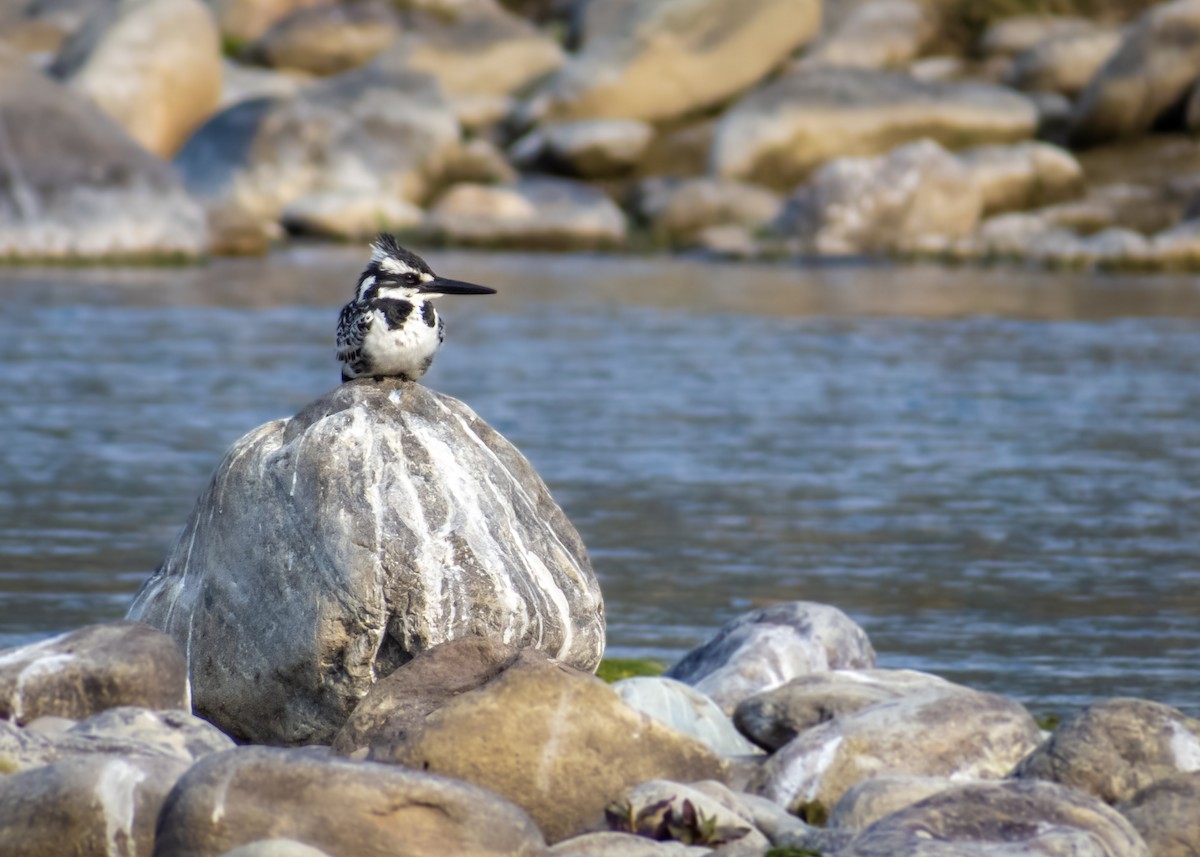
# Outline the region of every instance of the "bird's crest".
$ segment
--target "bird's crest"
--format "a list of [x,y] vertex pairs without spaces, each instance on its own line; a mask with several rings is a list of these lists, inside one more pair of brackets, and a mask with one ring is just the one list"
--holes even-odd
[[379,233],[372,245],[371,264],[377,267],[378,271],[389,274],[401,274],[411,272],[433,276],[433,273],[425,261],[415,254],[398,244],[394,235],[387,233]]

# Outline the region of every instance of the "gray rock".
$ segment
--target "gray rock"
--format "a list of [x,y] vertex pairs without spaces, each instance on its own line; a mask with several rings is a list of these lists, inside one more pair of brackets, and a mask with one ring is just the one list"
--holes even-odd
[[821,11],[819,0],[626,0],[622,2],[590,3],[584,8],[583,47],[539,94],[533,112],[549,119],[633,119],[650,122],[680,117],[719,104],[764,78],[795,50],[817,35]]
[[839,157],[876,155],[923,137],[955,148],[1021,140],[1034,134],[1038,119],[1036,108],[1024,95],[992,85],[919,81],[907,75],[863,69],[816,68],[792,73],[766,85],[741,99],[719,119],[711,153],[710,168],[718,176],[747,180],[788,192],[820,165]]
[[203,210],[189,197],[167,164],[143,150],[114,121],[83,98],[54,83],[26,65],[22,58],[0,52],[0,124],[5,130],[0,146],[0,260],[69,261],[197,257],[207,250],[207,232]]
[[1054,92],[1071,97],[1078,96],[1118,48],[1122,40],[1122,33],[1116,28],[1098,28],[1091,31],[1062,35],[1042,41],[1016,57],[1004,79],[1006,84],[1022,90],[1034,92]]
[[297,9],[331,4],[331,0],[213,0],[212,6],[222,38],[228,46],[239,47],[249,44],[261,37],[275,24]]
[[1077,104],[1070,135],[1072,146],[1085,146],[1144,133],[1185,96],[1200,75],[1200,0],[1176,0],[1149,8],[1126,33],[1120,46],[1087,86]]
[[610,831],[589,833],[565,840],[552,847],[549,853],[555,857],[698,857],[713,853],[707,846],[691,847],[675,841],[658,841],[634,834]]
[[601,597],[581,540],[526,459],[462,403],[415,384],[388,379],[344,384],[289,419],[270,422],[248,433],[228,452],[169,555],[136,596],[129,614],[169,632],[186,652],[196,712],[238,739],[288,744],[329,742],[370,685],[416,654],[453,638],[474,634],[519,645],[534,646],[583,669],[593,671],[603,652],[604,623]]
[[461,128],[433,78],[389,66],[386,53],[365,67],[316,82],[291,98],[253,100],[239,103],[217,114],[196,132],[174,161],[189,188],[212,210],[236,209],[267,222],[275,222],[288,204],[314,193],[341,193],[391,197],[418,203],[440,180],[443,160],[458,146]]
[[1050,39],[1096,32],[1097,24],[1089,19],[1077,17],[1042,15],[1021,15],[1002,19],[989,25],[979,42],[980,53],[988,58],[1000,57],[1009,58],[1014,57]]
[[189,705],[184,659],[171,638],[146,625],[123,621],[90,626],[29,645],[0,652],[0,716],[20,725],[46,715],[81,719],[110,708],[131,705],[153,708],[180,708]]
[[245,65],[226,59],[222,65],[222,88],[218,111],[238,103],[255,99],[288,99],[297,95],[313,80],[308,75],[292,72],[285,72]]
[[808,184],[800,187],[789,199],[777,225],[780,231],[795,238],[803,252],[836,256],[941,250],[945,244],[970,235],[979,221],[983,206],[983,191],[960,161],[930,139],[900,147],[879,158],[840,157],[820,168]]
[[1158,780],[1176,774],[1200,770],[1200,722],[1170,707],[1145,700],[1114,698],[1091,705],[1058,727],[1048,740],[1022,761],[1012,774],[1016,778],[1048,780],[1091,794],[1108,803],[1126,800]]
[[213,725],[185,711],[173,710],[156,711],[144,708],[126,706],[107,710],[83,720],[63,733],[63,737],[108,739],[125,738],[144,744],[149,748],[191,762],[208,754],[234,748],[234,742]]
[[217,857],[238,846],[268,838],[291,838],[331,854],[379,857],[396,854],[399,842],[407,855],[544,855],[545,842],[529,817],[509,801],[466,783],[392,766],[317,757],[307,751],[244,747],[206,757],[187,771],[162,807],[155,854]]
[[867,0],[856,6],[834,30],[811,46],[800,63],[800,67],[824,66],[880,69],[903,67],[917,58],[938,33],[937,13],[933,6],[912,0]]
[[875,775],[894,774],[964,778],[1000,778],[1037,745],[1042,733],[1022,705],[1005,697],[954,688],[927,690],[845,715],[804,732],[768,758],[749,789],[789,808],[803,818],[824,817],[851,787]]
[[224,853],[221,857],[331,857],[326,852],[295,840],[274,838],[260,840],[236,847]]
[[654,136],[653,128],[646,123],[633,120],[580,120],[572,122],[554,122],[543,125],[516,142],[510,152],[514,162],[524,168],[537,168],[587,178],[601,178],[619,176],[630,172],[638,163]]
[[627,704],[680,732],[701,741],[718,754],[726,756],[751,755],[759,752],[758,748],[739,734],[730,719],[713,700],[682,682],[659,676],[626,678],[613,684],[613,688]]
[[1170,775],[1156,781],[1116,807],[1144,839],[1153,857],[1190,857],[1200,852],[1200,772]]
[[[720,799],[700,789],[667,780],[649,780],[631,789],[617,803],[609,820],[622,826],[625,831],[660,839],[664,831],[670,838],[689,844],[689,837],[694,838],[711,824],[713,832],[698,843],[722,847],[722,853],[733,847],[741,853],[760,855],[770,847],[770,841],[753,826],[751,813],[738,806],[732,792],[727,791]],[[718,782],[713,784],[724,789]]]
[[1047,783],[999,782],[955,786],[881,819],[854,838],[838,857],[1015,857],[1149,857],[1150,852],[1135,830],[1118,813],[1087,795]]
[[187,768],[189,763],[165,757],[93,757],[64,759],[31,770],[0,777],[0,852],[7,857],[44,857],[48,855],[149,855],[155,844],[155,826],[158,813],[169,791]]
[[594,187],[567,179],[522,178],[514,183],[499,185],[459,184],[447,191],[430,210],[427,226],[437,238],[455,243],[542,249],[588,249],[619,246],[624,243],[628,226],[625,216],[611,199]]
[[641,182],[638,188],[638,207],[640,216],[648,222],[651,229],[659,239],[672,243],[685,243],[711,227],[738,226],[753,229],[761,228],[776,218],[782,209],[782,198],[768,189],[736,181],[711,178],[672,179],[666,178],[652,178]]
[[249,57],[271,68],[293,70],[315,75],[333,75],[365,65],[390,45],[399,35],[399,22],[389,7],[369,2],[332,6],[319,6],[297,9],[275,24],[246,50]]
[[726,777],[729,765],[706,746],[625,705],[610,686],[595,678],[555,663],[529,650],[523,650],[515,661],[486,684],[455,696],[390,743],[374,743],[368,758],[463,779],[507,797],[528,811],[551,843],[603,827],[605,808],[635,785],[654,778],[686,781]]
[[1070,153],[1056,146],[1039,142],[1024,142],[1009,146],[989,146],[973,148],[957,153],[956,157],[967,170],[971,179],[980,189],[984,215],[1044,206],[1080,196],[1084,186],[1083,168]]
[[736,708],[732,720],[740,732],[768,751],[777,750],[802,732],[833,719],[874,705],[931,689],[949,690],[956,686],[936,676],[909,670],[869,670],[819,672],[794,678],[782,685],[745,699]]
[[289,232],[344,240],[369,239],[381,231],[400,233],[413,230],[422,224],[425,216],[423,211],[412,203],[391,195],[348,192],[308,194],[288,204],[281,213],[280,222]]
[[219,101],[221,89],[221,46],[217,25],[207,4],[198,0],[118,0],[112,16],[99,16],[64,46],[53,67],[53,73],[112,117],[136,142],[160,157],[171,158],[195,129],[212,113]]
[[667,671],[666,676],[690,684],[716,701],[729,715],[742,700],[754,694],[777,686],[798,675],[843,668],[869,668],[875,665],[875,653],[864,631],[840,610],[828,605],[797,601],[777,604],[750,612],[724,625],[713,638],[689,653]]
[[849,789],[838,801],[829,815],[828,824],[831,828],[856,831],[867,827],[882,818],[940,792],[964,784],[946,777],[934,777],[891,775],[884,775],[865,779]]

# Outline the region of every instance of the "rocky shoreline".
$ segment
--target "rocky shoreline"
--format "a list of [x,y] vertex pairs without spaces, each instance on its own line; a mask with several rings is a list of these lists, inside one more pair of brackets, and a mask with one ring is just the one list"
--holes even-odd
[[409,0],[392,4],[325,0],[76,0],[59,6],[0,8],[0,259],[11,261],[187,260],[222,254],[259,253],[290,237],[358,241],[384,228],[425,243],[549,249],[644,248],[739,258],[920,257],[959,262],[1014,261],[1052,267],[1188,270],[1200,262],[1200,150],[1187,135],[1200,125],[1200,0],[1079,2],[1077,16],[1019,15],[1001,3],[962,4],[946,0],[754,0],[633,0],[623,3]]

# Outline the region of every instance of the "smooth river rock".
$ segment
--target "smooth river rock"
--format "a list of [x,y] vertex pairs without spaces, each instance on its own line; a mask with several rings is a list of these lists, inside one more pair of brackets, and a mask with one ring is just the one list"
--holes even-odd
[[689,653],[667,671],[666,676],[693,686],[716,701],[726,713],[731,715],[741,701],[752,695],[777,686],[798,675],[844,668],[869,668],[875,665],[875,653],[865,632],[842,611],[832,606],[810,602],[786,602],[755,610],[727,623],[709,640]]
[[0,717],[21,725],[40,717],[53,716],[80,720],[107,709],[128,706],[169,709],[187,707],[189,702],[185,661],[172,638],[145,624],[122,621],[86,627],[22,647],[0,651]]
[[850,788],[869,777],[888,774],[994,779],[1004,776],[1039,743],[1042,734],[1030,714],[1016,701],[1000,696],[957,688],[931,689],[872,706],[805,731],[766,759],[750,789],[804,817],[819,818],[827,814]]
[[768,189],[738,181],[704,177],[678,179],[655,177],[640,182],[637,189],[637,206],[639,215],[645,220],[656,237],[671,244],[685,243],[712,227],[741,227],[751,230],[762,228],[776,218],[782,209],[783,201],[780,195]]
[[663,676],[637,676],[614,682],[613,688],[627,704],[678,731],[704,743],[716,753],[725,756],[755,755],[761,751],[739,733],[730,719],[713,700],[686,684]]
[[399,24],[393,10],[372,1],[334,6],[320,6],[297,9],[275,24],[246,51],[251,58],[272,68],[296,71],[316,75],[332,75],[365,65],[390,45],[399,34]]
[[913,0],[867,0],[856,5],[834,30],[814,44],[805,54],[800,63],[802,67],[828,66],[862,68],[900,68],[914,61],[938,34],[938,15],[933,5]]
[[820,165],[839,157],[877,155],[923,137],[955,148],[1020,140],[1032,136],[1038,125],[1038,110],[1028,98],[1014,91],[986,84],[921,81],[903,74],[864,69],[812,68],[788,74],[743,97],[718,122],[710,158],[710,169],[718,176],[752,181],[788,192]]
[[677,118],[720,103],[761,80],[818,33],[821,13],[820,0],[625,0],[587,4],[584,11],[582,48],[536,97],[535,113],[547,119],[632,119],[650,122]]
[[1049,739],[1019,765],[1013,773],[1016,778],[1048,780],[1091,794],[1110,804],[1126,800],[1156,781],[1172,775],[1200,770],[1200,721],[1162,704],[1138,699],[1114,698],[1091,705],[1056,729]]
[[1058,93],[1072,98],[1078,95],[1090,82],[1121,44],[1122,34],[1118,29],[1098,27],[1092,30],[1062,35],[1041,42],[1017,56],[1004,78],[1004,83],[1025,91]]
[[1148,844],[1153,857],[1192,857],[1200,852],[1200,770],[1187,773],[1171,775],[1156,781],[1116,807],[1130,822]]
[[593,119],[568,122],[545,123],[516,142],[509,153],[515,163],[526,169],[536,168],[586,178],[601,178],[619,176],[632,170],[647,149],[654,135],[654,129],[646,123],[633,120],[614,120]]
[[954,780],[948,777],[905,775],[879,775],[861,781],[845,792],[830,812],[827,821],[829,828],[856,831],[865,828],[882,818],[940,792],[965,784],[960,780]]
[[971,181],[979,188],[984,216],[1006,211],[1021,210],[1058,203],[1081,195],[1084,188],[1084,172],[1079,162],[1066,150],[1048,143],[1028,141],[1012,145],[981,146],[956,153],[956,157],[968,173]]
[[140,590],[128,614],[170,633],[186,653],[196,712],[238,739],[279,745],[330,742],[370,686],[418,653],[458,636],[478,635],[513,645],[533,646],[589,672],[602,658],[605,626],[601,596],[582,541],[524,456],[462,403],[407,381],[366,379],[339,386],[292,417],[267,423],[238,440],[223,460],[167,558]]
[[154,854],[163,857],[218,857],[237,847],[273,837],[297,840],[336,856],[389,857],[401,853],[412,857],[544,855],[544,839],[528,816],[509,801],[467,783],[387,765],[320,757],[308,751],[258,747],[244,747],[209,756],[191,768],[173,789],[162,808]]
[[604,827],[605,808],[637,784],[653,779],[684,781],[726,778],[729,765],[703,744],[626,705],[611,687],[593,676],[585,675],[526,650],[496,677],[475,689],[459,694],[407,730],[391,744],[374,743],[367,758],[462,779],[501,794],[528,811],[551,843]]

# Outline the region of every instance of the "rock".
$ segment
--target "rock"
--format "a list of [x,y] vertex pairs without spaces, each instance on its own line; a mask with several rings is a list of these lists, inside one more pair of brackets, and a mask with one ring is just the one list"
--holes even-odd
[[870,777],[888,774],[990,779],[1003,776],[1039,743],[1041,731],[1021,704],[1003,697],[955,688],[950,690],[932,689],[873,706],[809,729],[767,758],[750,790],[785,806],[803,818],[819,817],[829,811],[851,787]]
[[346,756],[361,755],[374,743],[384,745],[403,740],[431,714],[456,696],[485,684],[516,661],[518,650],[512,646],[481,636],[465,636],[432,647],[378,680],[366,693],[332,743],[333,752]]
[[[843,831],[831,831],[810,826],[789,813],[782,807],[760,796],[738,791],[736,795],[737,806],[748,818],[755,828],[765,835],[772,846],[781,849],[792,848],[813,850],[823,853],[837,851],[850,837]],[[710,782],[701,782],[692,785],[697,789],[711,793]]]
[[517,181],[518,174],[495,144],[483,138],[474,138],[464,142],[455,149],[448,152],[443,169],[443,181],[448,185],[461,183],[492,184],[512,183]]
[[183,657],[171,638],[145,625],[124,621],[89,626],[29,645],[0,652],[0,716],[21,725],[43,716],[54,716],[81,719],[117,706],[143,706],[151,708],[179,708],[188,706],[187,676]]
[[475,0],[457,15],[423,15],[406,22],[404,34],[389,51],[389,61],[399,67],[436,77],[442,90],[451,98],[487,96],[512,96],[559,69],[565,61],[565,55],[557,42],[540,32],[528,22],[509,13],[493,0]]
[[739,853],[762,855],[770,846],[768,839],[753,827],[750,814],[729,800],[722,801],[701,790],[666,780],[651,780],[634,787],[608,810],[609,823],[624,832],[636,833],[650,838],[676,840],[684,843],[737,848]]
[[415,229],[424,221],[424,212],[410,202],[393,196],[337,192],[314,194],[302,197],[288,204],[281,213],[281,223],[289,232],[344,240],[369,238],[381,231],[400,233]]
[[516,449],[460,402],[417,384],[388,379],[344,384],[304,408],[296,417],[264,424],[234,443],[165,561],[141,588],[128,613],[173,635],[187,654],[196,712],[239,740],[293,744],[329,742],[371,684],[420,652],[458,636],[475,635],[538,648],[590,672],[603,652],[604,622],[601,597],[582,542],[533,469]]
[[284,237],[284,230],[275,220],[265,221],[235,206],[213,208],[208,213],[208,226],[210,234],[210,253],[215,256],[264,256],[270,251],[272,243]]
[[782,198],[772,191],[753,185],[726,179],[700,178],[677,180],[652,177],[642,182],[638,189],[638,207],[640,216],[646,220],[656,237],[669,243],[683,243],[712,226],[741,226],[756,230],[773,221],[782,210]]
[[664,178],[693,178],[706,173],[708,160],[716,125],[716,119],[706,118],[675,127],[660,129],[643,156],[638,171],[640,175]]
[[429,227],[438,238],[455,243],[545,249],[587,249],[618,246],[624,242],[627,229],[625,216],[612,200],[594,187],[565,179],[521,178],[516,183],[501,185],[462,184],[451,187],[430,210]]
[[373,745],[369,758],[463,779],[512,799],[532,816],[551,843],[603,826],[605,808],[634,785],[657,778],[685,781],[724,777],[727,765],[704,745],[628,707],[610,687],[596,678],[576,673],[525,650],[514,663],[489,682],[449,700],[391,745]]
[[308,75],[296,72],[281,72],[273,70],[242,65],[233,61],[225,60],[222,67],[222,90],[218,108],[222,110],[237,103],[254,99],[288,99],[297,95],[312,81]]
[[821,10],[817,0],[628,0],[620,3],[590,3],[584,8],[583,47],[538,95],[534,112],[548,119],[631,119],[652,122],[681,117],[717,105],[762,79],[818,33]]
[[641,836],[618,832],[594,832],[564,840],[550,849],[549,853],[555,857],[699,857],[713,853],[708,847],[690,847],[679,842],[669,841],[658,841]]
[[829,605],[797,601],[781,603],[751,611],[725,624],[712,639],[690,652],[666,672],[666,676],[691,685],[712,698],[729,714],[748,696],[778,686],[797,675],[843,668],[873,667],[875,662],[875,653],[864,631],[840,610]]
[[16,57],[0,53],[0,125],[6,129],[0,165],[0,260],[51,261],[192,258],[205,253],[207,232],[203,210],[186,193],[168,165],[143,150],[105,114],[78,95],[49,81]]
[[42,857],[54,854],[105,855],[150,854],[155,842],[155,824],[159,809],[171,788],[189,765],[176,759],[139,757],[127,758],[95,757],[66,759],[23,772],[0,777],[0,852],[7,857]]
[[1116,807],[1145,840],[1153,857],[1190,857],[1200,852],[1200,772],[1171,775],[1158,780]]
[[359,2],[353,4],[333,6],[316,6],[297,9],[275,24],[249,48],[248,53],[255,60],[272,68],[293,70],[315,75],[333,75],[363,66],[372,60],[395,40],[399,32],[398,22],[389,7],[370,2]]
[[633,120],[582,120],[571,122],[549,123],[536,129],[515,143],[511,151],[513,161],[523,168],[535,168],[587,178],[605,178],[627,174],[636,166],[652,140],[655,131],[646,123]]
[[128,738],[167,755],[191,762],[211,753],[232,749],[235,745],[231,739],[211,724],[187,712],[178,710],[154,710],[130,706],[124,706],[107,710],[91,716],[67,730],[63,736],[101,739]]
[[961,784],[946,777],[936,777],[893,775],[883,775],[863,780],[846,791],[833,808],[828,818],[829,827],[839,829],[860,830],[899,810],[912,805],[928,797]]
[[1053,781],[1093,795],[1108,803],[1123,801],[1160,779],[1175,774],[1200,770],[1200,722],[1170,707],[1153,702],[1135,699],[1115,698],[1093,704],[1058,727],[1048,740],[1012,771],[1015,778]]
[[1096,30],[1058,36],[1041,42],[1016,57],[1004,79],[1005,84],[1030,92],[1053,92],[1072,97],[1079,95],[1121,44],[1122,33],[1114,28]]
[[979,221],[983,206],[983,194],[967,169],[955,157],[928,139],[897,148],[884,156],[872,158],[838,158],[818,170],[808,184],[799,188],[789,199],[777,227],[786,234],[795,236],[804,252],[826,255],[851,255],[939,250],[947,243],[970,235]]
[[274,838],[260,840],[237,847],[224,853],[221,857],[331,857],[325,852],[295,840]]
[[1176,0],[1149,8],[1125,34],[1120,46],[1084,90],[1076,106],[1070,136],[1071,146],[1086,146],[1145,133],[1184,98],[1200,74],[1200,0]]
[[747,698],[738,705],[733,716],[737,729],[767,751],[777,750],[802,732],[841,716],[853,713],[876,704],[932,689],[949,690],[958,686],[930,674],[908,670],[864,670],[818,672],[797,677],[780,686]]
[[735,225],[705,227],[688,241],[684,242],[685,246],[702,253],[720,258],[748,260],[758,258],[769,252],[769,246],[760,241],[747,227]]
[[1151,237],[1149,251],[1156,268],[1167,270],[1190,270],[1200,263],[1200,220],[1190,220],[1158,233]]
[[291,838],[334,855],[351,854],[361,857],[393,856],[401,846],[405,855],[541,855],[546,847],[543,838],[528,817],[510,802],[466,783],[391,766],[318,757],[306,751],[256,747],[243,747],[206,757],[191,768],[179,782],[162,808],[155,850],[157,854],[188,854],[197,857],[216,857],[236,847],[266,838]]
[[624,679],[613,684],[613,688],[626,704],[664,724],[707,745],[715,753],[726,756],[752,755],[758,753],[758,748],[740,735],[729,718],[711,699],[682,682],[659,676],[641,676]]
[[854,838],[839,857],[976,857],[1149,857],[1149,850],[1136,832],[1117,812],[1085,795],[1047,783],[1005,782],[958,785],[881,819]]
[[1068,152],[1056,146],[1038,142],[1025,142],[1010,146],[983,146],[957,153],[956,157],[967,170],[971,179],[980,188],[984,215],[1049,205],[1079,196],[1083,192],[1084,174],[1079,162]]
[[986,57],[1012,58],[1054,38],[1092,33],[1097,30],[1097,24],[1088,18],[1044,15],[1022,15],[1002,19],[989,25],[980,41],[980,53]]
[[214,116],[188,142],[174,162],[189,188],[213,210],[235,208],[260,221],[275,221],[288,204],[314,193],[349,193],[376,197],[386,195],[417,203],[439,182],[443,161],[459,145],[460,129],[451,109],[432,78],[388,67],[385,54],[368,66],[316,82],[291,99],[260,99],[239,103]]
[[334,0],[212,0],[212,7],[222,39],[233,49],[238,50],[262,37],[270,28],[296,10],[306,8],[331,5]]
[[62,50],[52,72],[107,113],[141,145],[160,157],[171,158],[198,126],[217,108],[221,92],[221,45],[217,27],[209,8],[200,0],[120,0],[114,21],[101,34],[93,27],[84,28]]
[[840,157],[877,155],[916,139],[927,138],[954,148],[1021,140],[1033,135],[1038,120],[1036,108],[1027,98],[1009,90],[985,84],[963,84],[920,81],[906,75],[863,69],[816,68],[793,73],[770,83],[737,102],[718,122],[710,160],[712,172],[722,177],[749,180],[788,192],[820,165]]
[[867,0],[855,7],[833,32],[823,37],[807,51],[799,66],[808,68],[822,66],[881,69],[902,67],[914,61],[937,35],[938,23],[933,6],[913,0]]

